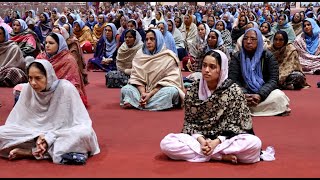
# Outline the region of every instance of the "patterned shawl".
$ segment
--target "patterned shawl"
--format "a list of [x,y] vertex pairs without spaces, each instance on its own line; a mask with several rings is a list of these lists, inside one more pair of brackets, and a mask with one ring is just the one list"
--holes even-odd
[[116,60],[117,70],[124,72],[125,72],[125,69],[131,69],[132,67],[132,61],[135,56],[137,52],[137,51],[141,49],[143,45],[143,43],[141,40],[141,36],[138,31],[134,30],[136,33],[135,41],[133,47],[129,48],[125,42],[119,47],[117,54]]
[[199,99],[199,81],[195,81],[187,92],[184,103],[185,105],[185,115],[183,127],[182,132],[190,135],[195,134],[200,134],[207,138],[214,139],[218,136],[227,136],[228,139],[235,135],[245,133],[252,133],[252,120],[249,109],[246,103],[245,97],[240,87],[231,81],[232,80],[227,79],[213,92],[209,98],[203,101]]
[[302,29],[302,20],[301,22],[297,23],[290,22],[290,23],[294,30],[296,36],[300,35],[301,34],[303,30]]
[[294,45],[290,43],[279,49],[275,49],[272,45],[267,48],[274,54],[275,58],[278,62],[279,68],[279,84],[282,85],[284,85],[283,84],[288,76],[288,75],[294,71],[302,71],[301,65],[300,65],[298,52],[294,46],[292,46]]

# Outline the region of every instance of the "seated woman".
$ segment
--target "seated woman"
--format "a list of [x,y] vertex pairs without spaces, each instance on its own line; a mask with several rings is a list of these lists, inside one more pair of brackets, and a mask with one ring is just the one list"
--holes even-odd
[[86,26],[88,26],[89,27],[92,32],[94,27],[97,23],[98,23],[96,19],[96,15],[94,14],[90,14],[86,22]]
[[289,98],[284,93],[284,92],[278,89],[279,73],[279,69],[277,61],[271,51],[263,49],[263,38],[260,30],[256,28],[250,28],[245,32],[242,44],[243,44],[241,51],[237,52],[232,58],[230,62],[229,73],[228,77],[239,85],[242,89],[253,116],[271,116],[278,115],[289,112]]
[[185,115],[183,127],[181,133],[171,133],[167,135],[161,140],[160,145],[161,151],[173,160],[183,160],[191,162],[206,162],[211,160],[222,161],[226,161],[234,163],[255,163],[260,161],[260,154],[262,144],[260,138],[254,135],[252,119],[250,115],[250,111],[246,103],[245,97],[239,86],[228,78],[228,59],[222,51],[216,50],[211,50],[206,53],[203,62],[201,79],[196,81],[188,88],[184,102],[185,106]]
[[120,47],[123,42],[125,41],[124,36],[125,36],[125,32],[130,29],[134,29],[138,31],[142,38],[143,43],[145,40],[146,34],[144,30],[143,29],[139,29],[137,21],[133,19],[129,19],[127,25],[127,29],[123,31],[121,35],[120,34],[120,38],[117,46]]
[[[277,25],[276,25],[272,28],[271,33],[275,34],[275,32],[277,32],[279,30],[285,31],[288,35],[288,43],[293,43],[296,38],[296,37],[293,27],[290,25],[289,20],[287,16],[288,15],[282,14],[278,17],[278,21]],[[271,42],[273,41],[272,39]]]
[[287,89],[291,90],[305,88],[303,87],[308,86],[305,75],[302,73],[302,69],[299,60],[299,56],[297,51],[295,47],[290,43],[288,43],[288,37],[286,32],[284,31],[279,30],[279,31],[275,33],[272,45],[267,48],[273,53],[273,54],[278,62],[279,68],[279,87],[282,89]]
[[92,122],[88,113],[85,107],[82,103],[79,95],[75,87],[69,81],[62,79],[58,79],[50,62],[46,60],[36,60],[28,66],[27,71],[29,82],[22,85],[23,87],[19,100],[10,113],[4,125],[0,127],[0,156],[13,160],[26,158],[41,159],[51,159],[55,163],[60,164],[73,162],[66,162],[62,156],[72,153],[79,157],[85,157],[82,162],[85,163],[87,157],[98,154],[100,150],[96,134],[92,127]]
[[299,12],[298,12],[294,14],[292,18],[292,21],[290,21],[291,26],[292,26],[296,36],[299,36],[302,32],[302,21],[304,20],[302,20]]
[[[80,71],[81,71],[83,81],[84,85],[85,85],[89,84],[88,79],[88,74],[86,70],[86,64],[84,59],[82,50],[80,46],[80,44],[77,38],[73,35],[72,28],[70,24],[64,24],[63,27],[55,27],[52,32],[58,33],[62,35],[66,41],[68,46],[68,48],[69,50],[76,60]],[[68,29],[68,30],[66,29],[67,27]],[[69,33],[70,31],[71,35]]]
[[28,82],[27,81],[27,76],[25,73],[25,68],[26,64],[24,59],[23,54],[19,47],[14,41],[10,40],[9,39],[9,34],[6,28],[0,26],[0,86],[11,87],[12,87],[20,83]]
[[85,106],[88,107],[88,102],[86,93],[82,79],[82,75],[77,64],[76,60],[69,50],[65,40],[61,34],[53,33],[52,31],[46,38],[46,48],[44,52],[40,53],[37,57],[37,59],[46,59],[52,64],[56,74],[59,79],[64,79],[68,80],[76,87]]
[[17,19],[13,21],[13,32],[9,35],[11,35],[11,39],[9,40],[15,41],[19,46],[22,52],[24,57],[28,56],[32,56],[35,57],[38,55],[41,50],[41,46],[40,41],[38,38],[38,37],[35,32],[29,29],[26,23],[26,22],[21,19]]
[[65,24],[68,23],[68,20],[66,15],[60,15],[59,19],[58,17],[58,22],[57,20],[55,24],[54,22],[54,26],[58,26],[61,27]]
[[93,58],[89,59],[87,66],[88,71],[89,70],[102,70],[106,72],[113,71],[111,70],[116,70],[116,61],[115,59],[117,51],[117,42],[116,40],[117,30],[116,26],[112,23],[108,23],[105,27],[105,29],[102,36],[99,41],[98,41],[96,50]]
[[269,40],[270,43],[273,38],[274,34],[272,33],[271,32],[272,27],[271,26],[269,22],[265,21],[266,22],[261,23],[260,28],[260,30],[262,34],[265,38]]
[[168,30],[172,35],[174,39],[176,48],[178,53],[179,60],[182,61],[183,57],[185,57],[187,54],[185,47],[184,41],[181,33],[179,29],[177,28],[176,27],[174,20],[170,19],[167,20]]
[[115,71],[110,71],[106,73],[106,83],[107,87],[120,88],[126,85],[127,84],[131,74],[132,68],[132,61],[135,56],[137,52],[137,51],[141,49],[143,45],[143,42],[141,41],[141,37],[138,31],[134,30],[135,29],[131,29],[126,32],[125,37],[125,43],[123,43],[120,47],[117,52],[116,61],[117,70]]
[[39,19],[40,19],[35,26],[35,27],[40,33],[40,35],[38,35],[39,40],[42,45],[46,44],[45,43],[45,39],[48,34],[52,31],[52,27],[49,14],[45,12],[44,12],[40,14]]
[[198,34],[197,29],[198,31],[197,26],[193,21],[192,15],[188,14],[187,14],[183,16],[184,20],[180,28],[178,29],[181,31],[184,41],[186,49],[189,53],[190,46],[191,47],[196,40],[197,34]]
[[168,26],[166,22],[164,21],[160,21],[159,23],[158,21],[157,27],[159,31],[160,29],[160,33],[161,31],[164,37],[165,43],[165,47],[166,45],[167,49],[172,50],[178,57],[177,47],[176,49],[175,42],[173,36],[169,31],[168,33]]
[[146,31],[146,40],[141,50],[138,51],[132,62],[132,71],[127,85],[121,88],[121,98],[120,105],[124,108],[129,108],[133,107],[142,110],[156,111],[168,109],[175,107],[181,106],[184,95],[184,90],[181,71],[179,66],[180,62],[177,56],[170,50],[166,49],[162,33],[156,29]]
[[205,50],[207,46],[207,39],[210,32],[210,30],[209,26],[205,23],[200,23],[197,28],[197,33],[196,38],[193,43],[190,43],[189,46],[188,52],[194,59],[194,63],[191,64],[188,59],[185,58],[182,63],[183,65],[184,70],[195,71],[200,71],[201,69],[201,63],[204,53]]
[[239,21],[237,26],[235,26],[231,31],[231,36],[233,45],[234,44],[236,44],[237,40],[244,34],[246,25],[247,25],[249,21],[248,18],[244,15],[240,15],[242,16],[238,17]]
[[108,22],[106,20],[106,16],[104,14],[100,14],[97,19],[98,19],[97,23],[94,27],[92,32],[93,32],[92,34],[94,41],[98,41],[101,37],[104,31],[104,29]]
[[224,42],[224,44],[229,51],[230,52],[232,52],[232,40],[230,31],[227,29],[226,28],[226,22],[225,24],[224,20],[218,20],[215,25],[214,28],[215,29],[219,30],[221,33],[222,38]]
[[96,43],[93,39],[92,33],[89,27],[85,25],[85,23],[81,20],[75,20],[73,24],[73,32],[76,37],[79,41],[80,42],[80,46],[84,53],[93,53],[95,49],[94,48]]
[[320,48],[319,44],[320,34],[320,29],[315,20],[311,18],[306,18],[303,22],[303,33],[302,33],[298,36],[294,42],[294,46],[295,46],[298,52],[299,56],[299,60],[302,66],[302,69],[305,74],[314,74],[319,75],[320,73]]

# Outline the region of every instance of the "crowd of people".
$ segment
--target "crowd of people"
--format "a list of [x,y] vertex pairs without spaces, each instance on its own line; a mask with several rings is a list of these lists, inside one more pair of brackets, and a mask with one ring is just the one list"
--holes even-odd
[[[15,104],[4,125],[0,127],[0,155],[9,159],[33,158],[38,159],[51,158],[54,163],[72,163],[83,162],[90,156],[100,153],[98,142],[87,109],[89,105],[85,86],[89,84],[88,71],[105,71],[106,84],[107,88],[120,88],[120,106],[124,109],[133,108],[138,110],[157,111],[175,108],[183,108],[185,112],[184,124],[180,133],[170,133],[161,140],[160,147],[163,152],[172,159],[200,162],[215,160],[223,160],[235,163],[254,163],[263,160],[274,160],[272,152],[262,151],[262,143],[253,130],[252,116],[269,116],[290,115],[289,100],[283,90],[299,90],[310,86],[307,82],[306,74],[320,75],[320,27],[320,13],[311,6],[300,12],[292,14],[289,6],[281,9],[268,5],[250,5],[209,3],[204,6],[182,5],[167,6],[155,5],[120,6],[116,4],[99,8],[96,12],[92,9],[73,10],[67,7],[60,11],[56,8],[50,9],[46,7],[39,12],[31,9],[22,17],[18,11],[7,11],[5,16],[0,18],[0,87],[13,87]],[[83,53],[92,54],[91,58],[86,63]],[[183,77],[182,71],[191,71],[187,77]],[[71,152],[75,159],[68,158]],[[267,152],[270,156],[262,156]]]

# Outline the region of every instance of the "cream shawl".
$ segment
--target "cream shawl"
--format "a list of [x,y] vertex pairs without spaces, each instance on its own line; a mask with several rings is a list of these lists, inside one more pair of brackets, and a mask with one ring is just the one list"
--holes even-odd
[[19,98],[19,100],[10,113],[4,125],[0,127],[0,150],[2,150],[31,140],[42,134],[45,134],[45,139],[48,144],[48,153],[52,158],[54,163],[60,163],[61,155],[65,153],[72,152],[87,153],[88,151],[92,155],[98,154],[100,151],[96,135],[92,127],[92,122],[75,86],[67,80],[62,79],[58,80],[56,76],[53,68],[50,62],[46,60],[35,60],[45,67],[47,74],[47,85],[45,91],[39,93],[33,90],[29,83],[25,83]]
[[181,71],[179,66],[180,62],[178,58],[172,51],[167,49],[163,46],[161,51],[159,53],[152,55],[147,55],[143,53],[142,48],[138,51],[132,63],[132,73],[128,82],[130,84],[141,85],[146,86],[146,91],[149,92],[153,90],[157,85],[166,86],[176,87],[179,92],[180,97],[183,101],[185,95],[183,81]]
[[124,72],[125,72],[125,69],[131,69],[132,67],[132,61],[136,54],[138,50],[142,48],[143,44],[141,36],[138,31],[135,30],[133,31],[136,31],[136,37],[134,45],[130,49],[127,45],[126,42],[123,43],[118,50],[116,60],[117,70]]

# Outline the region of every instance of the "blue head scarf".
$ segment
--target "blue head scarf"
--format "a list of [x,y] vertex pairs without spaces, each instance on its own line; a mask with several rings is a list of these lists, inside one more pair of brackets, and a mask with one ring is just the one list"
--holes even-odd
[[20,30],[20,32],[22,32],[27,29],[28,29],[28,27],[25,21],[21,19],[17,19],[14,21],[18,21],[21,27]]
[[160,33],[162,32],[156,29],[152,29],[147,32],[152,31],[153,31],[155,35],[156,43],[156,47],[153,52],[151,52],[148,50],[146,45],[146,41],[145,41],[142,49],[143,53],[149,55],[153,55],[159,53],[162,49],[164,45],[165,41],[164,43],[164,38],[162,33]]
[[54,55],[58,54],[62,51],[64,50],[68,50],[68,46],[65,39],[64,38],[61,34],[52,32],[52,34],[54,34],[58,36],[59,40],[60,41],[56,43],[58,43],[58,49],[56,53],[52,55],[50,55],[47,53],[46,53],[49,58],[53,57]]
[[112,56],[115,51],[117,47],[116,34],[117,36],[117,30],[116,26],[112,23],[108,23],[106,26],[107,28],[107,26],[111,27],[112,31],[112,40],[111,42],[107,40],[106,34],[105,30],[107,29],[105,27],[103,33],[103,38],[105,42],[106,46],[105,53],[106,56],[104,56],[108,58],[112,57]]
[[[207,37],[207,45],[206,52],[210,51],[211,50],[215,49],[224,44],[224,42],[222,38],[221,32],[219,30],[215,29],[211,29]],[[216,33],[218,39],[215,47],[213,48],[209,47],[208,42],[209,36],[211,32],[215,32],[215,35]]]
[[85,24],[81,19],[78,19],[74,21],[73,24],[73,28],[75,25],[75,23],[78,23],[80,27],[81,30],[84,28]]
[[[257,36],[257,44],[258,44],[255,52],[252,58],[250,59],[247,54],[244,47],[241,50],[240,54],[242,75],[244,79],[250,90],[256,93],[260,90],[261,87],[264,83],[261,66],[261,58],[263,51],[263,40],[262,35],[260,30],[256,28],[250,28],[244,32],[244,38],[248,32],[252,30],[256,32]],[[243,39],[242,44],[244,44],[244,40]]]
[[167,48],[171,50],[176,54],[178,54],[177,50],[173,36],[169,31],[168,33],[168,26],[166,22],[164,21],[159,21],[157,24],[157,25],[162,24],[164,25],[164,30],[163,34],[165,43]]
[[4,33],[4,42],[7,42],[10,38],[10,36],[6,28],[2,26],[0,26],[1,30],[2,29]]
[[[315,55],[316,52],[318,48],[319,44],[319,37],[320,29],[318,25],[314,19],[310,18],[306,18],[303,22],[302,27],[305,36],[307,52],[313,55]],[[311,23],[312,29],[312,36],[307,35],[304,30],[304,22],[307,21]]]
[[[61,15],[59,18],[58,23],[60,27],[64,26],[62,25],[69,22],[68,21],[68,20],[66,16],[65,15]],[[63,23],[61,19],[63,17],[67,20],[65,21],[67,22]]]

